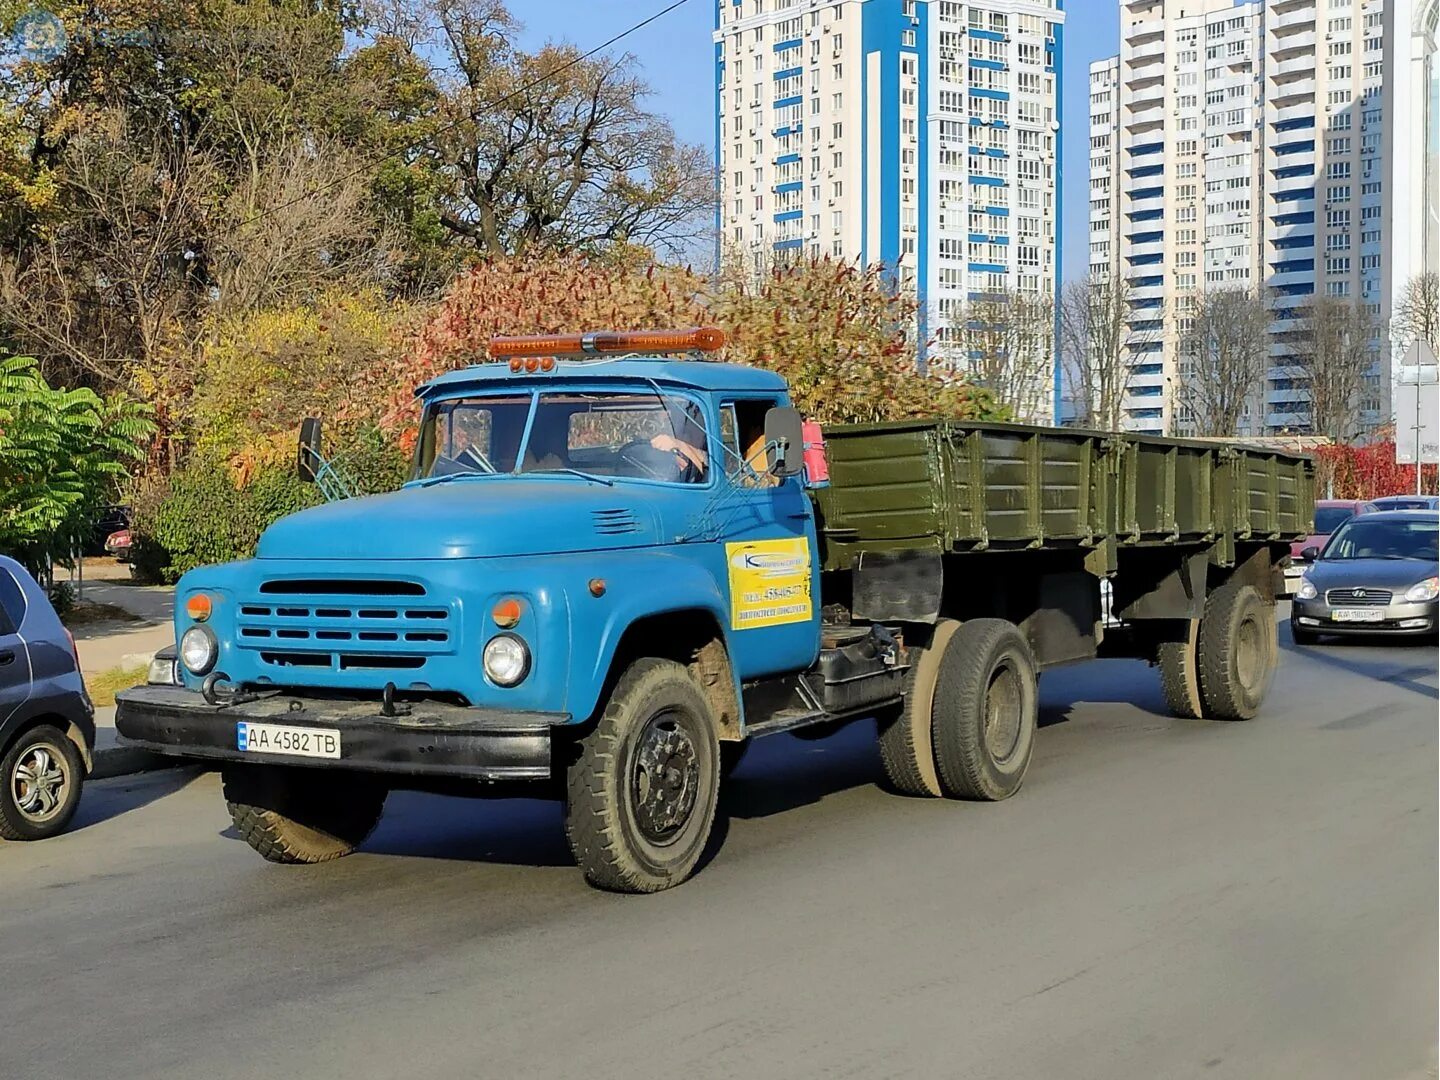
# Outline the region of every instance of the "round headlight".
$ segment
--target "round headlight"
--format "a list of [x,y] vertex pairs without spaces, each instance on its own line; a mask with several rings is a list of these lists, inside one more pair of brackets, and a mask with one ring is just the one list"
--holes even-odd
[[1318,595],[1318,591],[1315,585],[1307,577],[1302,579],[1296,594],[1297,598],[1304,600],[1314,599]]
[[1416,584],[1409,589],[1405,595],[1406,602],[1421,602],[1433,600],[1440,596],[1440,578],[1431,577]]
[[209,629],[201,626],[192,626],[182,636],[179,647],[180,659],[187,670],[197,676],[207,674],[215,664],[218,654],[218,647],[214,636]]
[[483,652],[483,665],[485,673],[492,682],[503,687],[515,686],[527,676],[530,665],[530,653],[523,640],[514,634],[501,634],[492,638],[485,646]]

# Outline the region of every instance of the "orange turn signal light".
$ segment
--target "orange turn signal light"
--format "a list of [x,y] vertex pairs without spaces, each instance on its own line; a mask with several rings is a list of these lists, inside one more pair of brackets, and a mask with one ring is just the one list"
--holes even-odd
[[497,602],[492,609],[492,618],[495,624],[502,629],[510,629],[517,625],[521,618],[522,610],[519,600],[512,598],[506,598]]
[[594,578],[589,580],[588,585],[588,589],[592,596],[599,598],[605,594],[607,587],[605,580],[601,578]]
[[213,610],[213,603],[211,597],[206,594],[198,593],[188,598],[185,604],[185,612],[190,619],[197,622],[203,622],[209,619]]

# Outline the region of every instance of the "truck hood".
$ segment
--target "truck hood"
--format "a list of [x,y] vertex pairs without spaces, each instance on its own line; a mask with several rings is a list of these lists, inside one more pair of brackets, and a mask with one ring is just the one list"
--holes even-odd
[[659,543],[659,518],[647,488],[620,484],[612,486],[563,474],[538,480],[497,477],[409,487],[387,494],[339,501],[293,514],[273,524],[261,537],[255,557],[263,559],[448,559],[560,553],[640,547]]

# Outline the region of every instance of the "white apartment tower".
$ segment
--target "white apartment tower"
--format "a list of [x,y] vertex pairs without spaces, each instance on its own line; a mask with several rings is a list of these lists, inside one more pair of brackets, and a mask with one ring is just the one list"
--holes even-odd
[[[953,356],[958,337],[950,319],[967,302],[999,289],[1056,295],[1060,257],[1059,135],[1063,0],[716,0],[717,223],[722,252],[759,274],[778,259],[823,255],[893,268],[902,285],[916,290],[926,320],[917,338]],[[1046,386],[1039,417],[1050,420],[1059,386]]]
[[[1121,0],[1121,55],[1092,67],[1092,144],[1108,121],[1118,129],[1117,143],[1107,159],[1096,148],[1092,157],[1092,274],[1108,263],[1163,315],[1158,340],[1142,308],[1133,324],[1130,394],[1125,403],[1126,425],[1134,430],[1185,433],[1188,419],[1176,389],[1186,377],[1180,347],[1196,292],[1222,283],[1260,287],[1272,303],[1271,367],[1236,435],[1304,431],[1311,426],[1307,392],[1291,364],[1299,313],[1312,296],[1335,296],[1366,305],[1380,325],[1388,318],[1396,283],[1385,222],[1397,184],[1385,147],[1403,138],[1388,118],[1385,83],[1390,35],[1385,32],[1384,0]],[[1390,394],[1383,339],[1375,337],[1376,362],[1362,389],[1360,425],[1372,428],[1388,418]],[[1109,78],[1118,100],[1111,115],[1094,103]],[[1096,192],[1107,178],[1113,190],[1105,203]]]
[[1186,430],[1175,389],[1181,377],[1181,341],[1192,322],[1190,306],[1205,283],[1254,284],[1260,274],[1257,244],[1260,190],[1258,173],[1260,34],[1264,9],[1257,3],[1237,5],[1231,0],[1130,0],[1121,4],[1122,54],[1091,66],[1091,274],[1116,274],[1128,283],[1133,304],[1128,355],[1130,377],[1120,414],[1128,430],[1155,433]]

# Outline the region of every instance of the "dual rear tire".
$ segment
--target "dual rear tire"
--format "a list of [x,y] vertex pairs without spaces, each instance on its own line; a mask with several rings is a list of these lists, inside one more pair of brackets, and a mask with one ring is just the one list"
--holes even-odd
[[1178,634],[1158,644],[1156,655],[1166,702],[1172,713],[1179,717],[1241,721],[1255,718],[1267,691],[1278,660],[1278,629],[1274,609],[1253,585],[1232,581],[1208,594],[1201,618],[1181,624]]
[[880,730],[881,759],[889,786],[904,794],[995,802],[1013,795],[1020,788],[1032,756],[1038,719],[1037,667],[1027,642],[1015,624],[1000,619],[977,619],[962,623],[941,619],[927,648],[920,650],[908,676],[903,712]]

